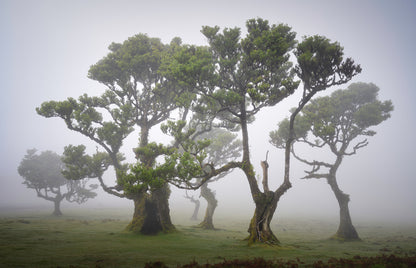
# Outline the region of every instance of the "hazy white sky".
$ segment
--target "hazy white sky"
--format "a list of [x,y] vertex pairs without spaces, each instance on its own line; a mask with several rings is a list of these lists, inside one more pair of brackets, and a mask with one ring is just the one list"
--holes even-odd
[[[70,132],[59,119],[46,119],[37,115],[34,109],[46,100],[61,100],[83,94],[98,95],[104,90],[103,86],[87,78],[87,72],[90,66],[106,55],[108,45],[112,42],[120,42],[137,33],[146,33],[152,37],[158,37],[167,42],[177,35],[186,43],[202,45],[207,44],[200,30],[203,25],[244,28],[246,19],[260,17],[274,23],[287,23],[297,34],[298,40],[307,35],[324,35],[344,46],[346,54],[362,65],[363,72],[352,81],[372,82],[380,87],[380,100],[392,99],[395,109],[392,118],[377,128],[377,136],[370,138],[370,144],[356,155],[345,159],[338,178],[341,188],[351,196],[351,216],[383,215],[387,218],[403,217],[408,220],[416,220],[416,198],[413,166],[416,162],[413,138],[415,132],[416,98],[414,82],[416,53],[414,47],[416,40],[416,2],[411,0],[385,1],[379,0],[329,1],[282,1],[276,0],[232,1],[147,1],[99,0],[43,1],[0,0],[0,75],[1,79],[0,120],[0,206],[17,204],[23,206],[43,201],[37,199],[34,192],[25,189],[17,172],[17,166],[29,148],[61,152],[66,144],[90,143],[78,133]],[[273,148],[268,142],[268,133],[288,114],[287,110],[297,102],[295,97],[258,115],[258,120],[250,129],[253,162],[256,166],[268,150],[272,151],[269,157],[271,175],[276,185],[280,184],[283,165],[283,152]],[[296,178],[302,175],[301,167],[296,167],[292,179],[294,186],[282,199],[279,209],[288,213],[306,213],[313,208],[320,207],[337,215],[337,205],[332,193],[324,181],[300,181]],[[249,208],[252,203],[246,180],[239,172],[225,182],[214,185],[223,209],[228,205],[246,203]],[[94,202],[105,203],[109,196],[102,193]],[[230,190],[232,183],[240,185],[240,191]],[[176,192],[173,196],[179,200],[182,193]],[[233,198],[225,198],[233,193]]]

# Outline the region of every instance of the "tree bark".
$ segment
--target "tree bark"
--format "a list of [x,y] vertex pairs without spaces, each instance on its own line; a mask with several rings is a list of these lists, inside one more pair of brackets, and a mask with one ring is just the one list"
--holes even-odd
[[171,232],[175,230],[175,228],[171,221],[170,216],[170,212],[168,202],[170,191],[167,185],[166,185],[150,194],[144,194],[137,196],[134,200],[135,207],[132,221],[129,224],[126,228],[126,230],[147,235],[155,235],[161,232],[166,233]]
[[141,233],[144,222],[147,215],[146,204],[148,197],[146,194],[142,194],[144,195],[140,195],[133,198],[134,204],[134,211],[132,220],[126,228],[126,230],[131,231],[137,233]]
[[270,228],[270,223],[277,206],[280,196],[270,191],[264,191],[264,193],[260,191],[250,159],[249,145],[248,138],[247,120],[245,112],[245,104],[240,107],[242,112],[241,119],[241,126],[243,145],[243,166],[241,167],[246,176],[249,183],[251,193],[255,206],[255,211],[248,229],[249,235],[247,239],[249,244],[258,242],[270,244],[278,244],[279,241]]
[[168,202],[169,198],[171,192],[169,188],[169,185],[166,183],[160,188],[152,192],[152,199],[156,204],[156,211],[161,227],[161,231],[165,233],[175,231],[175,226],[172,224],[170,215],[169,200]]
[[[160,232],[167,233],[175,230],[175,228],[171,221],[170,215],[169,202],[170,190],[168,184],[166,183],[158,189],[154,190],[150,193],[143,193],[133,198],[135,206],[132,222],[125,228],[130,231],[140,233],[146,235],[153,235]],[[148,143],[148,139],[149,129],[146,124],[141,126],[140,142],[139,146],[144,148]],[[151,167],[155,159],[137,155],[136,157],[143,163],[148,166]]]
[[255,212],[252,218],[248,229],[249,235],[247,239],[249,244],[252,244],[257,242],[275,245],[279,244],[279,241],[272,231],[270,227],[271,222],[278,203],[278,199],[274,192],[270,191],[265,193],[261,193],[255,202],[256,207]]
[[340,220],[338,229],[336,233],[330,238],[338,240],[360,240],[360,239],[356,230],[352,223],[349,210],[348,204],[350,200],[348,195],[342,192],[339,188],[336,181],[336,177],[332,177],[327,180],[336,197],[339,204],[340,210]]
[[52,214],[52,215],[57,216],[61,216],[62,214],[61,210],[60,209],[60,204],[62,200],[61,198],[55,198],[54,203],[54,210]]
[[214,230],[215,228],[213,224],[213,215],[215,210],[217,206],[218,201],[216,200],[215,195],[208,187],[207,183],[204,183],[201,187],[201,195],[207,202],[207,206],[205,215],[204,219],[198,226],[203,228],[204,229]]

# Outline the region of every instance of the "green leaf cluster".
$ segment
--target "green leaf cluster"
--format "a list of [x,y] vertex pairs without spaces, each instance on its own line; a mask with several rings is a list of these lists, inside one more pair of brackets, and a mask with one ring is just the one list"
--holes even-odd
[[361,68],[359,65],[355,65],[353,60],[349,58],[344,59],[343,47],[337,42],[331,42],[327,37],[316,35],[309,37],[305,37],[303,41],[299,43],[295,51],[295,55],[298,63],[294,69],[297,75],[302,81],[306,90],[315,90],[317,91],[324,90],[330,86],[342,84],[349,80],[356,74],[361,72]]
[[87,155],[85,151],[86,147],[83,145],[73,146],[75,145],[69,145],[64,148],[64,152],[62,157],[62,161],[65,165],[65,169],[61,172],[67,180],[81,180],[87,178],[92,178],[101,177],[111,164],[111,160],[108,154],[103,152],[97,152],[91,156]]
[[[213,59],[217,77],[215,88],[210,88],[209,96],[217,102],[219,110],[227,112],[231,116],[223,116],[221,120],[227,120],[233,123],[238,122],[243,115],[245,120],[259,111],[262,107],[274,105],[294,92],[299,83],[293,80],[294,73],[290,71],[292,65],[289,61],[289,52],[296,46],[295,33],[286,25],[269,25],[268,20],[253,19],[246,22],[248,34],[245,38],[240,38],[241,30],[237,28],[225,28],[221,33],[219,27],[204,26],[201,31],[208,40]],[[251,108],[247,109],[250,104]]]

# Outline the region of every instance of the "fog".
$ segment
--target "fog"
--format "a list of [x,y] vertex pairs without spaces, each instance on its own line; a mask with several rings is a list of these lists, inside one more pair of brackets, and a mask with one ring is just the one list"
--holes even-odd
[[[273,24],[286,23],[297,33],[297,39],[301,40],[302,36],[318,34],[339,42],[344,48],[345,55],[353,58],[364,70],[350,82],[373,82],[380,88],[379,100],[392,100],[395,109],[390,119],[375,128],[377,134],[369,139],[369,145],[353,156],[345,157],[338,173],[339,187],[351,197],[350,210],[353,221],[416,222],[416,205],[414,165],[416,161],[414,137],[416,118],[416,93],[414,79],[416,53],[414,47],[416,40],[416,1],[387,1],[372,0],[366,1],[243,1],[122,1],[80,1],[30,1],[2,0],[0,4],[1,59],[0,64],[1,87],[0,112],[1,121],[0,142],[0,213],[10,208],[27,208],[51,206],[50,202],[37,198],[34,190],[26,189],[16,169],[28,149],[51,150],[61,154],[67,144],[85,144],[92,150],[96,145],[78,133],[71,132],[59,118],[47,119],[37,115],[35,108],[45,101],[79,97],[83,92],[91,96],[102,94],[104,86],[87,78],[88,68],[107,54],[110,42],[122,42],[129,37],[139,33],[145,33],[152,37],[159,37],[166,43],[176,36],[181,37],[184,43],[202,45],[207,44],[200,30],[203,25],[226,27],[240,27],[244,33],[246,19],[261,17]],[[291,179],[293,186],[281,199],[275,217],[338,218],[338,204],[325,180],[300,180],[306,167],[293,160]],[[274,190],[283,181],[284,153],[268,143],[269,132],[277,128],[277,123],[288,115],[288,110],[298,102],[299,94],[295,94],[272,108],[265,109],[256,116],[257,120],[249,128],[252,162],[257,173],[261,173],[260,163],[268,152],[270,187]],[[221,181],[210,184],[217,194],[219,215],[231,217],[233,213],[250,217],[254,209],[247,181],[242,172],[237,170]],[[97,197],[81,206],[98,207],[133,207],[133,203],[110,195],[100,190]],[[185,212],[192,214],[192,204],[182,196],[186,193],[172,187],[171,205],[172,213]],[[136,146],[138,133],[133,133],[122,149],[131,158],[131,148]],[[155,130],[148,139],[155,142],[165,139]],[[320,95],[326,95],[344,86],[329,89]],[[106,178],[110,183],[113,174],[107,174]],[[63,214],[69,205],[63,204]],[[202,202],[200,218],[205,206]],[[199,192],[190,193],[199,196]]]

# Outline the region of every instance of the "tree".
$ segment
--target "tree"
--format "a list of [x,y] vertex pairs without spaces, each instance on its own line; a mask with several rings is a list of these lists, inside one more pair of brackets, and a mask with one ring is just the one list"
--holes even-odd
[[[170,218],[168,202],[170,191],[163,178],[150,177],[143,175],[134,177],[127,175],[129,167],[120,153],[124,138],[137,129],[140,133],[139,145],[135,150],[138,162],[145,169],[151,170],[155,164],[156,157],[165,153],[173,154],[173,150],[149,142],[149,132],[151,128],[167,120],[172,112],[182,107],[184,117],[193,97],[191,79],[178,81],[173,79],[168,79],[170,73],[177,71],[172,64],[172,55],[179,54],[184,58],[193,56],[193,65],[187,69],[191,72],[196,72],[204,66],[203,49],[189,46],[182,46],[179,38],[174,38],[169,45],[165,45],[157,38],[151,38],[143,34],[139,34],[128,39],[121,44],[113,42],[109,47],[110,53],[90,68],[88,77],[101,83],[106,87],[105,93],[98,97],[91,97],[86,94],[82,95],[78,100],[71,98],[65,101],[51,101],[42,103],[41,107],[36,109],[39,114],[45,117],[58,117],[63,119],[69,129],[80,133],[89,138],[102,148],[107,155],[116,172],[116,179],[114,185],[108,186],[100,179],[100,184],[105,191],[116,196],[133,200],[135,207],[133,218],[128,227],[130,231],[152,234],[160,231],[167,232],[175,229]],[[86,157],[85,148],[68,152]]]
[[268,241],[276,242],[277,240],[270,230],[268,222],[264,220],[265,211],[271,196],[269,191],[261,192],[254,171],[250,158],[248,124],[253,121],[254,115],[264,107],[273,106],[294,92],[299,83],[293,81],[293,72],[290,72],[291,65],[289,61],[289,53],[295,46],[295,34],[287,25],[269,25],[267,20],[253,19],[246,22],[248,34],[245,39],[240,39],[240,28],[224,29],[221,34],[218,27],[203,26],[202,32],[208,40],[216,68],[216,86],[206,89],[206,94],[219,107],[217,117],[226,124],[237,124],[241,130],[243,151],[242,160],[235,165],[244,172],[249,184],[252,197],[256,207],[252,221],[249,228],[249,242]]
[[[308,160],[303,156],[298,155],[292,147],[292,153],[297,159],[311,167],[311,171],[306,171],[306,176],[302,179],[319,178],[326,179],[335,195],[340,207],[340,221],[337,233],[332,237],[336,239],[349,240],[355,240],[360,239],[352,223],[348,205],[350,198],[339,187],[337,181],[337,172],[345,156],[355,155],[359,149],[368,145],[367,138],[357,141],[361,137],[372,136],[377,133],[370,128],[388,119],[393,108],[391,101],[380,102],[377,98],[379,89],[375,84],[353,83],[345,90],[337,90],[329,96],[315,99],[301,111],[300,115],[295,122],[296,142],[305,143],[311,147],[321,149],[328,148],[335,158],[332,162],[317,160]],[[286,119],[279,124],[279,129],[270,134],[271,142],[278,147],[282,145],[282,141],[287,139],[288,120]]]
[[[304,84],[304,92],[298,107],[292,115],[293,120],[306,103],[319,91],[324,90],[330,86],[347,82],[362,69],[349,58],[344,61],[342,47],[337,43],[331,43],[328,39],[318,36],[307,38],[296,48],[295,54],[299,64],[293,69],[289,57],[290,53],[296,46],[295,35],[287,25],[269,25],[267,20],[253,19],[246,22],[248,34],[244,39],[240,39],[240,28],[224,29],[221,34],[218,27],[203,27],[202,32],[208,40],[216,68],[216,86],[207,88],[205,94],[219,107],[216,117],[226,124],[237,124],[241,130],[243,150],[242,161],[234,164],[243,171],[248,181],[252,197],[255,204],[255,211],[249,226],[249,243],[259,242],[271,244],[280,243],[269,227],[280,198],[291,186],[289,179],[290,149],[293,139],[287,139],[285,158],[285,174],[283,183],[275,192],[269,189],[267,176],[263,176],[263,192],[259,187],[250,158],[248,128],[248,124],[252,121],[255,114],[263,108],[273,106],[292,94],[298,86],[299,82],[294,81],[295,72]],[[263,174],[267,174],[268,164],[267,160],[262,162]]]
[[60,156],[51,151],[45,151],[38,154],[35,148],[27,151],[18,168],[18,174],[24,178],[24,183],[28,189],[33,189],[37,192],[37,196],[49,201],[54,202],[54,210],[52,214],[56,216],[62,215],[60,208],[61,202],[65,199],[69,202],[76,202],[79,204],[86,202],[89,198],[93,198],[97,195],[93,190],[99,186],[92,184],[87,186],[88,180],[67,180],[62,173],[66,171],[66,167],[62,161]]
[[[207,157],[206,162],[207,162],[214,166],[220,166],[224,165],[229,161],[235,160],[236,158],[241,156],[242,145],[241,140],[237,139],[237,135],[220,128],[215,128],[208,132],[205,132],[198,136],[197,139],[205,139],[209,137],[211,142],[209,146],[206,149]],[[197,226],[207,229],[214,230],[213,217],[218,201],[215,197],[215,191],[212,191],[207,184],[220,180],[230,173],[230,171],[226,171],[206,182],[200,187],[200,195],[208,202],[203,221]]]
[[192,215],[190,219],[190,220],[197,221],[198,219],[198,214],[200,206],[200,202],[199,199],[194,198],[194,196],[189,196],[187,191],[186,190],[186,195],[184,196],[185,198],[190,200],[191,202],[195,204],[194,210]]

